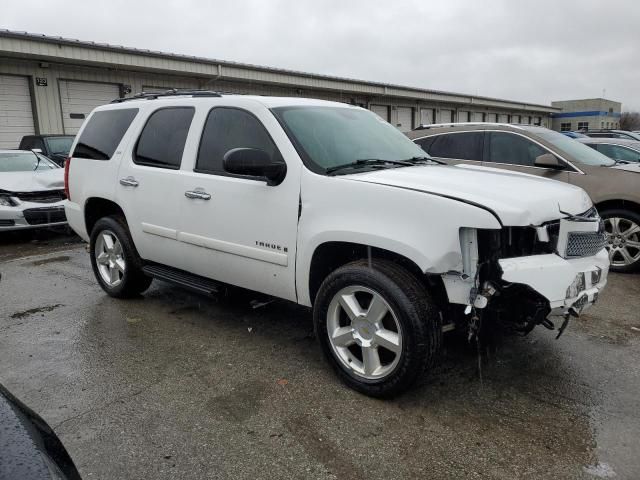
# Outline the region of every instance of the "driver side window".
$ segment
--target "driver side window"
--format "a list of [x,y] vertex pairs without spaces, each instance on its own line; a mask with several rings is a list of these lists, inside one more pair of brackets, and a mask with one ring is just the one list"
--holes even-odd
[[516,134],[504,132],[489,132],[488,151],[486,158],[487,162],[534,167],[535,159],[539,156],[549,152],[530,140],[526,138]]
[[223,161],[224,155],[230,150],[237,148],[252,148],[265,151],[273,160],[280,156],[276,146],[265,128],[259,120],[250,113],[236,108],[222,107],[216,107],[210,111],[205,123],[199,148],[195,171],[201,173],[208,173],[222,175],[230,175],[224,170]]

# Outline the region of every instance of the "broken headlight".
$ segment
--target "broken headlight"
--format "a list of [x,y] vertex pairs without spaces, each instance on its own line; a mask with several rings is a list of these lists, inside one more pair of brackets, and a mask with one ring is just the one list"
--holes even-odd
[[566,298],[568,299],[577,297],[580,292],[584,291],[586,286],[585,281],[585,276],[584,272],[579,272],[576,276],[571,284],[567,289],[566,294]]
[[15,205],[11,198],[7,195],[0,194],[0,206],[15,206]]

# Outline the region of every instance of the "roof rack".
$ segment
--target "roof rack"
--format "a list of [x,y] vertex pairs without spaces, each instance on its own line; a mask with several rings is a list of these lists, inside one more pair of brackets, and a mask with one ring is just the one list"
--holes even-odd
[[519,123],[491,122],[448,122],[446,123],[426,124],[422,124],[412,130],[414,131],[419,130],[423,130],[432,128],[453,127],[463,127],[461,128],[472,126],[506,126],[511,127],[520,128],[524,126],[540,126],[538,125]]
[[208,90],[188,89],[170,89],[163,92],[158,92],[150,93],[142,92],[126,98],[119,98],[115,99],[110,103],[120,103],[128,101],[144,99],[149,100],[154,100],[160,97],[182,96],[201,97],[223,97],[220,92]]

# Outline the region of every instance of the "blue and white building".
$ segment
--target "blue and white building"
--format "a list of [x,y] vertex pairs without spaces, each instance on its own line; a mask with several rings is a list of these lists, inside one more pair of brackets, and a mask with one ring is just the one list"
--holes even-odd
[[558,101],[552,102],[552,106],[562,109],[561,111],[552,113],[552,128],[557,131],[572,131],[602,129],[619,129],[621,110],[622,103],[600,98],[589,99]]

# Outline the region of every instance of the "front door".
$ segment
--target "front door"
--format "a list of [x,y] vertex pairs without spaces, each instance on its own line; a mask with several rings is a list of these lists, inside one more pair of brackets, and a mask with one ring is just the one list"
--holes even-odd
[[225,153],[235,148],[257,148],[265,151],[274,158],[294,151],[278,123],[268,110],[255,107],[254,111],[231,107],[221,106],[210,109],[204,121],[200,143],[193,167],[184,173],[180,195],[181,227],[177,238],[183,247],[183,268],[200,275],[294,301],[296,300],[295,278],[296,243],[300,189],[300,172],[298,162],[287,162],[288,173],[279,185],[269,186],[263,178],[227,174],[224,169],[223,160]]

